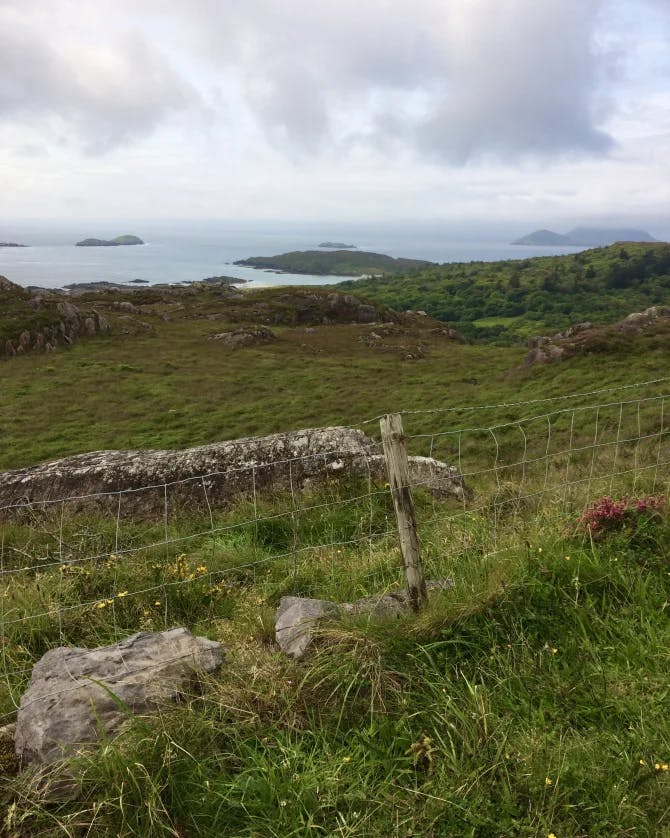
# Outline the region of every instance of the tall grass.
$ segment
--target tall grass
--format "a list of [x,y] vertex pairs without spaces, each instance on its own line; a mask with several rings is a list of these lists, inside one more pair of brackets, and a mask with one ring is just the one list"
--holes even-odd
[[[302,664],[283,658],[273,643],[274,610],[283,593],[296,593],[342,601],[400,586],[401,578],[387,495],[376,495],[363,509],[345,503],[318,505],[298,519],[280,516],[255,527],[244,504],[221,515],[221,521],[245,522],[220,534],[198,536],[183,553],[155,549],[87,564],[95,521],[76,516],[64,523],[70,553],[64,563],[14,574],[3,582],[4,665],[12,674],[2,696],[2,709],[10,713],[34,660],[52,644],[104,644],[139,629],[181,624],[223,642],[229,654],[221,672],[155,717],[131,718],[120,735],[67,762],[66,770],[76,787],[68,796],[49,793],[60,775],[30,771],[4,779],[2,834],[8,836],[403,836],[659,836],[670,831],[670,730],[667,722],[670,574],[670,520],[656,511],[595,537],[580,524],[576,506],[541,497],[512,504],[497,494],[463,512],[417,492],[422,545],[429,576],[454,578],[454,588],[432,596],[425,612],[389,623],[353,617],[323,626],[311,655]],[[4,568],[32,565],[26,553],[40,558],[50,537],[49,522],[4,524]],[[263,500],[265,514],[286,508],[287,498]],[[95,534],[103,551],[114,535],[102,525]],[[200,532],[202,521],[182,519],[182,532]],[[16,623],[17,614],[47,615]],[[322,499],[336,500],[336,489],[326,488]],[[51,607],[74,606],[49,616]]]

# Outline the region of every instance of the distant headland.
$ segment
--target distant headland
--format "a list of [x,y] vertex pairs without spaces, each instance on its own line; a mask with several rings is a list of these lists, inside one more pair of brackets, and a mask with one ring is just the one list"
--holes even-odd
[[608,246],[620,241],[641,242],[652,243],[656,241],[649,233],[643,230],[626,228],[615,228],[577,227],[565,234],[561,234],[547,229],[540,229],[511,242],[512,245],[549,246],[562,246],[591,247]]
[[138,237],[133,235],[120,235],[113,239],[109,240],[94,238],[88,238],[76,243],[76,246],[81,247],[97,247],[120,246],[143,245],[144,241]]
[[28,245],[10,242],[0,242],[0,248],[9,248],[7,247],[19,248],[28,247]]

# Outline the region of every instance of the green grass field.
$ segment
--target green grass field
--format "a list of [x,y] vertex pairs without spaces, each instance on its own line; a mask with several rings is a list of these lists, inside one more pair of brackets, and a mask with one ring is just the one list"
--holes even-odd
[[631,516],[602,535],[589,533],[580,521],[585,502],[604,495],[667,494],[669,449],[663,383],[571,400],[556,397],[665,377],[670,353],[662,336],[639,337],[563,363],[525,369],[523,347],[461,346],[432,333],[432,321],[370,343],[371,325],[278,326],[274,343],[230,352],[207,336],[224,328],[201,315],[162,320],[160,312],[141,315],[154,329],[87,340],[49,356],[30,354],[1,363],[0,467],[8,468],[91,449],[184,446],[308,426],[352,424],[386,411],[404,410],[410,453],[434,455],[460,465],[476,495],[466,507],[415,491],[420,537],[428,577],[453,577],[456,587],[434,596],[423,613],[385,625],[359,618],[324,626],[312,655],[302,664],[287,660],[274,644],[274,614],[281,595],[298,594],[342,601],[395,589],[403,584],[392,507],[385,488],[345,480],[296,499],[278,493],[215,510],[213,520],[185,512],[166,522],[124,519],[118,531],[114,515],[68,509],[0,522],[1,722],[11,721],[35,660],[54,645],[105,645],[136,631],[182,626],[222,642],[228,653],[222,670],[157,716],[130,719],[122,735],[70,761],[64,769],[78,790],[65,799],[48,791],[58,784],[58,772],[17,771],[10,753],[0,754],[0,835],[7,838],[71,836],[230,836],[473,837],[576,838],[670,835],[670,727],[668,723],[670,524],[666,510]]
[[[342,601],[400,585],[400,561],[393,534],[384,535],[392,518],[387,494],[360,508],[337,502],[362,487],[324,489],[294,527],[287,518],[267,518],[289,507],[289,499],[277,496],[262,503],[260,528],[248,524],[250,509],[242,504],[216,520],[216,525],[240,524],[219,535],[201,534],[181,553],[160,547],[90,562],[91,545],[113,544],[113,523],[79,516],[65,521],[66,561],[14,575],[4,592],[5,667],[14,699],[18,698],[32,662],[53,644],[99,645],[136,631],[183,625],[224,643],[228,657],[220,673],[207,679],[200,689],[155,717],[131,719],[123,735],[69,762],[80,792],[64,801],[46,793],[57,777],[27,771],[4,780],[2,835],[221,836],[347,835],[352,836],[659,836],[670,829],[670,731],[667,724],[670,569],[670,525],[664,513],[641,516],[597,539],[589,537],[574,510],[542,496],[511,505],[479,504],[464,513],[417,492],[417,509],[428,576],[454,578],[455,589],[434,596],[425,612],[386,625],[359,618],[323,627],[314,653],[301,665],[284,658],[273,644],[273,612],[281,595],[292,592]],[[3,525],[4,568],[26,566],[26,557],[47,555],[54,528],[46,518],[42,523]],[[183,520],[177,535],[202,531],[203,521]],[[277,558],[288,549],[322,544],[319,548]],[[2,690],[2,710],[12,714],[7,684]],[[138,525],[129,524],[122,537],[138,540]],[[31,612],[46,614],[37,621],[16,619]],[[335,546],[360,539],[360,546]]]

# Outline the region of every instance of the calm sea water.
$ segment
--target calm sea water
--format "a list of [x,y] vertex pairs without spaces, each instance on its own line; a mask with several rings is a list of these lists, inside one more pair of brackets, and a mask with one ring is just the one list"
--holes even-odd
[[[234,261],[252,256],[268,256],[294,250],[316,249],[321,240],[341,241],[357,245],[357,249],[438,262],[488,261],[575,252],[581,248],[547,248],[510,246],[509,240],[528,231],[524,229],[479,230],[466,236],[462,230],[436,225],[397,226],[257,223],[237,224],[213,222],[35,222],[13,223],[0,221],[0,241],[13,241],[30,245],[26,248],[0,248],[0,274],[19,284],[56,288],[72,283],[102,281],[125,282],[140,278],[150,283],[193,281],[216,275],[226,275],[252,281],[253,287],[294,284],[324,284],[342,279],[337,277],[279,274],[232,265]],[[75,242],[86,237],[110,238],[123,233],[137,234],[146,242],[145,246],[89,248],[74,247]]]

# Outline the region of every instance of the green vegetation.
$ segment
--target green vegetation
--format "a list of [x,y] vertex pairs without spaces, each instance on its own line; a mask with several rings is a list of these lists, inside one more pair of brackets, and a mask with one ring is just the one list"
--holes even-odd
[[[223,642],[229,652],[221,672],[154,718],[133,719],[118,738],[72,760],[66,768],[79,790],[66,798],[44,794],[58,774],[5,776],[0,795],[0,835],[229,836],[345,835],[357,838],[472,835],[559,836],[664,835],[670,824],[670,734],[667,721],[668,620],[665,610],[670,592],[670,521],[657,511],[626,528],[613,527],[595,540],[579,525],[578,513],[546,498],[523,501],[510,515],[484,503],[466,515],[417,492],[418,517],[429,576],[455,578],[456,588],[435,596],[424,613],[388,624],[354,618],[322,629],[315,653],[302,665],[282,657],[272,643],[274,610],[282,594],[297,593],[341,601],[399,586],[400,578],[396,539],[384,534],[392,514],[387,494],[379,494],[361,507],[345,501],[367,490],[354,484],[321,489],[297,515],[288,496],[259,499],[257,528],[251,501],[215,515],[215,527],[233,527],[212,537],[209,520],[182,519],[170,532],[175,537],[204,533],[186,542],[187,554],[156,548],[115,555],[114,518],[50,517],[2,526],[4,567],[36,566],[13,577],[4,594],[5,668],[13,674],[0,691],[0,711],[10,712],[27,679],[31,663],[53,644],[102,645],[132,632],[181,625]],[[120,546],[160,541],[164,523],[123,522]],[[65,555],[50,553],[59,528],[67,546]],[[281,558],[286,549],[326,545]],[[16,621],[22,614],[39,614],[39,620]],[[359,540],[361,545],[338,546],[334,542]],[[86,557],[110,551],[94,562]]]
[[423,260],[396,258],[385,255],[362,251],[342,250],[328,251],[296,251],[269,257],[253,257],[238,261],[234,264],[299,274],[358,276],[362,274],[379,275],[393,275],[410,270],[426,267],[432,263]]
[[[670,245],[626,243],[569,255],[496,262],[451,263],[411,272],[403,276],[342,282],[340,286],[387,304],[399,310],[420,309],[452,325],[473,340],[511,343],[533,335],[552,333],[580,321],[612,322],[634,311],[670,302]],[[492,317],[516,318],[512,323],[499,323],[494,326],[476,325],[476,321]]]
[[[134,632],[181,625],[225,644],[228,656],[221,671],[155,717],[130,719],[122,734],[66,764],[77,791],[58,796],[58,773],[16,772],[10,757],[0,752],[0,836],[74,836],[348,836],[352,838],[430,836],[598,838],[612,835],[661,836],[670,831],[670,732],[667,720],[670,574],[670,522],[666,506],[589,534],[580,520],[585,501],[606,494],[640,497],[666,486],[669,436],[663,398],[619,407],[618,400],[659,395],[657,386],[585,399],[585,403],[614,402],[608,409],[544,413],[584,402],[560,401],[514,408],[512,403],[662,377],[670,359],[667,331],[603,342],[597,364],[588,355],[546,367],[522,368],[523,348],[461,345],[445,338],[432,317],[402,317],[380,306],[374,324],[355,322],[358,302],[333,301],[331,289],[270,289],[240,294],[221,284],[185,288],[90,292],[75,301],[104,313],[114,329],[48,355],[32,353],[1,362],[0,469],[97,448],[178,447],[313,425],[352,424],[386,411],[509,405],[469,412],[412,414],[405,417],[410,450],[460,464],[476,496],[468,508],[415,491],[422,548],[429,578],[453,577],[455,588],[434,595],[424,613],[388,624],[353,617],[323,628],[313,654],[301,665],[281,656],[273,642],[274,612],[282,595],[299,594],[341,601],[398,588],[402,583],[391,502],[382,487],[347,480],[312,489],[309,495],[266,494],[214,510],[204,520],[192,511],[175,509],[167,522],[116,517],[98,510],[65,507],[0,522],[2,666],[0,713],[9,722],[36,660],[54,645],[104,645]],[[233,351],[208,338],[246,323],[272,325],[277,341]],[[481,314],[479,329],[515,329],[532,322],[526,314]],[[589,255],[601,279],[621,260],[607,250]],[[538,276],[546,260],[534,260],[528,275]]]
[[63,316],[57,311],[57,299],[48,299],[38,306],[34,305],[34,296],[27,290],[0,277],[0,363],[2,363],[2,358],[7,340],[17,341],[23,331],[41,332],[44,328],[56,328],[60,322]]
[[139,237],[132,235],[120,235],[110,240],[106,240],[95,238],[88,238],[76,243],[76,246],[117,246],[140,245],[145,244]]
[[[123,295],[113,291],[77,296],[76,304],[97,309],[112,323],[112,333],[79,340],[73,347],[60,347],[53,354],[32,353],[0,362],[2,376],[0,468],[12,468],[87,450],[115,448],[179,448],[226,439],[329,424],[351,424],[390,410],[466,406],[517,401],[664,376],[670,357],[667,332],[628,338],[601,346],[603,362],[596,365],[588,355],[548,367],[523,368],[524,348],[459,345],[433,332],[438,323],[430,318],[404,318],[379,342],[370,338],[381,326],[347,323],[348,307],[340,308],[341,324],[320,325],[325,315],[335,316],[323,289],[269,289],[233,294],[224,286],[194,286],[174,292],[145,288]],[[270,344],[230,352],[210,335],[246,323],[271,325],[280,339]],[[416,431],[444,430],[444,416],[422,418]],[[117,310],[114,304],[131,299],[138,310],[134,315]],[[392,315],[381,307],[378,319],[385,320]]]

